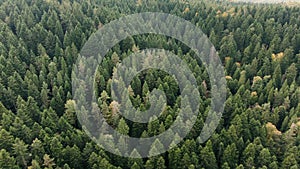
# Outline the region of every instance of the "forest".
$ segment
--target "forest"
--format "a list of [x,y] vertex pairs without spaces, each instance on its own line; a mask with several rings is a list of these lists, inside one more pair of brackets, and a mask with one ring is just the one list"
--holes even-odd
[[[100,169],[203,169],[269,169],[296,169],[300,167],[300,5],[232,3],[224,1],[150,0],[128,0],[124,1],[110,0],[0,0],[0,169],[79,169],[83,168]],[[172,76],[162,71],[149,69],[134,77],[130,85],[130,99],[135,108],[144,111],[149,108],[148,95],[153,89],[158,89],[166,93],[167,105],[160,117],[146,124],[134,123],[122,117],[116,107],[117,103],[111,99],[111,86],[114,67],[133,52],[149,48],[159,48],[169,50],[185,60],[195,75],[201,97],[198,117],[192,129],[180,143],[163,154],[147,158],[129,158],[116,155],[105,150],[95,143],[85,132],[76,115],[76,103],[73,99],[72,86],[72,70],[80,51],[93,33],[112,21],[123,16],[142,12],[161,12],[171,14],[187,20],[201,29],[208,37],[216,49],[225,70],[227,96],[221,120],[212,136],[203,143],[198,143],[197,138],[204,124],[211,102],[211,88],[209,76],[204,66],[194,58],[195,53],[189,47],[173,38],[162,35],[145,34],[129,37],[117,44],[109,51],[96,71],[95,80],[98,103],[107,122],[122,134],[142,138],[154,136],[164,132],[171,126],[181,108],[179,104],[181,99],[178,85]],[[159,140],[152,144],[151,151],[157,151],[162,145]]]

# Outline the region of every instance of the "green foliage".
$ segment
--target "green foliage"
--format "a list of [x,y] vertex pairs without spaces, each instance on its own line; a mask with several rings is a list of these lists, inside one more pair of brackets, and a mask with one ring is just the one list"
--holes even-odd
[[[51,1],[6,0],[0,2],[0,168],[16,169],[21,168],[35,169],[104,168],[160,169],[233,168],[298,168],[300,159],[298,151],[300,134],[298,130],[300,126],[300,75],[300,27],[300,6],[234,4],[222,1],[202,1],[197,3],[167,0],[158,2],[153,0],[146,1],[138,0],[118,1],[114,0],[104,1],[89,1],[81,0]],[[195,126],[186,138],[179,144],[168,152],[155,157],[140,159],[130,159],[117,156],[103,150],[91,140],[83,130],[77,119],[75,108],[76,104],[72,97],[72,69],[80,50],[90,35],[107,23],[124,15],[150,11],[169,13],[190,21],[206,33],[218,52],[225,68],[228,95],[222,120],[212,137],[205,144],[200,144],[196,141],[203,126],[210,106],[211,83],[208,74],[200,61],[195,60],[194,52],[185,45],[172,38],[161,35],[145,34],[126,38],[110,50],[96,72],[94,79],[98,102],[101,112],[109,124],[122,134],[137,137],[148,137],[160,134],[172,127],[173,122],[178,118],[178,112],[182,109],[186,114],[191,113],[191,109],[180,104],[181,99],[179,87],[173,76],[158,70],[146,70],[134,77],[128,88],[131,102],[134,107],[142,111],[146,110],[150,107],[149,94],[156,88],[166,93],[167,104],[158,118],[146,124],[135,123],[120,117],[120,103],[111,100],[111,92],[112,74],[115,66],[132,53],[148,48],[162,48],[173,52],[185,61],[195,75],[201,95],[199,113]],[[150,155],[159,153],[165,140],[155,140],[149,151]],[[118,143],[127,150],[127,140],[119,139]],[[175,134],[165,138],[172,142],[180,136]],[[173,25],[162,23],[159,27],[166,29]],[[95,126],[102,127],[95,117]],[[134,150],[130,153],[139,156],[138,151]],[[159,98],[158,104],[164,105]]]

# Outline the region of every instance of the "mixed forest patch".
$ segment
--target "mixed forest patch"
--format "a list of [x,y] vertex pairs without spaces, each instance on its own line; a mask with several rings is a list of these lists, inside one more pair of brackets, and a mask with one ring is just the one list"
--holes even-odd
[[[6,169],[23,168],[37,169],[42,168],[54,169],[83,168],[102,168],[161,169],[228,168],[300,168],[300,19],[300,10],[298,6],[236,4],[200,1],[198,4],[174,0],[128,0],[124,1],[110,0],[5,0],[0,1],[0,168]],[[210,82],[206,70],[194,56],[194,52],[188,47],[174,39],[160,35],[146,34],[127,38],[112,48],[101,64],[95,76],[100,107],[109,123],[122,133],[139,137],[146,137],[159,134],[169,128],[181,108],[178,104],[180,100],[177,84],[172,76],[156,70],[149,70],[134,78],[131,84],[130,97],[134,106],[144,111],[148,107],[147,96],[155,87],[166,93],[168,105],[159,118],[147,124],[131,123],[118,114],[117,103],[110,99],[110,85],[113,68],[127,56],[136,51],[148,48],[164,48],[185,59],[195,75],[201,96],[199,109],[200,113],[192,130],[183,142],[167,152],[155,157],[140,159],[129,159],[110,154],[95,144],[83,131],[77,119],[74,107],[76,103],[72,99],[71,71],[80,51],[90,35],[111,21],[125,15],[148,11],[169,13],[184,18],[201,28],[215,46],[226,70],[227,88],[228,94],[222,120],[212,137],[205,144],[199,144],[196,139],[202,128],[210,105]],[[155,143],[153,149],[159,148],[159,143]]]

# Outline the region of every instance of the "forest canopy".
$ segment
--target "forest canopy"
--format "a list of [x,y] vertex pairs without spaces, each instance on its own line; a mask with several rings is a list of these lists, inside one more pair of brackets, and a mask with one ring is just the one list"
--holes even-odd
[[[0,168],[7,169],[27,168],[32,169],[106,168],[157,169],[235,168],[272,168],[300,168],[300,45],[300,7],[283,5],[230,3],[226,2],[163,0],[129,0],[125,1],[107,0],[0,0]],[[142,12],[165,12],[186,19],[201,29],[208,37],[216,49],[225,69],[225,76],[227,83],[227,97],[222,118],[215,132],[205,143],[199,144],[197,138],[204,124],[211,102],[211,84],[206,68],[194,57],[195,53],[189,47],[177,40],[163,35],[145,34],[129,37],[113,47],[108,53],[95,74],[95,80],[98,104],[109,124],[122,134],[137,137],[148,137],[162,133],[170,127],[176,118],[178,111],[182,109],[179,105],[181,99],[178,85],[172,76],[164,72],[150,69],[133,78],[129,92],[132,104],[141,111],[149,109],[148,94],[156,88],[166,93],[167,104],[160,117],[146,124],[134,123],[123,118],[118,111],[118,103],[111,100],[111,79],[114,67],[133,52],[149,48],[162,48],[170,51],[182,58],[187,62],[196,78],[200,95],[199,115],[193,128],[182,142],[165,153],[154,157],[133,159],[115,155],[98,146],[83,130],[77,118],[72,93],[71,77],[73,66],[83,46],[90,36],[104,25],[123,16]],[[157,140],[149,151],[154,151],[160,148],[162,140]]]

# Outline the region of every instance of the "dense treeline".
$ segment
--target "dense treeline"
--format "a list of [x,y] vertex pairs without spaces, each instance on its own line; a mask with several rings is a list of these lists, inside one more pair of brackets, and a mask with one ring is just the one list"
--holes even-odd
[[[29,168],[33,169],[46,168],[130,168],[134,169],[143,168],[152,169],[175,168],[225,168],[300,168],[300,134],[298,129],[300,125],[300,75],[300,8],[275,5],[264,5],[222,4],[203,2],[196,3],[170,0],[150,1],[135,0],[121,1],[107,0],[103,1],[87,0],[9,0],[0,2],[0,168]],[[222,120],[213,136],[204,144],[199,144],[196,139],[203,126],[210,102],[210,87],[209,78],[205,69],[198,61],[193,58],[194,53],[186,46],[172,38],[159,35],[147,34],[127,38],[112,49],[101,64],[95,78],[99,95],[99,105],[110,124],[122,133],[137,137],[146,137],[159,134],[169,128],[178,114],[180,97],[178,86],[172,76],[160,71],[150,70],[144,72],[132,81],[130,97],[134,105],[141,110],[146,110],[149,106],[147,96],[155,87],[166,92],[168,105],[161,117],[145,125],[127,121],[119,116],[116,107],[116,103],[110,100],[110,86],[113,67],[128,55],[141,49],[152,48],[163,48],[172,51],[187,61],[195,74],[201,96],[200,114],[194,127],[186,139],[170,151],[159,156],[143,159],[128,159],[111,154],[98,147],[83,131],[76,117],[71,88],[71,77],[72,67],[80,50],[90,35],[103,25],[124,15],[145,11],[151,11],[171,13],[190,21],[202,29],[208,36],[217,49],[226,70],[227,88],[228,95]],[[154,143],[153,149],[159,148],[160,143]]]

